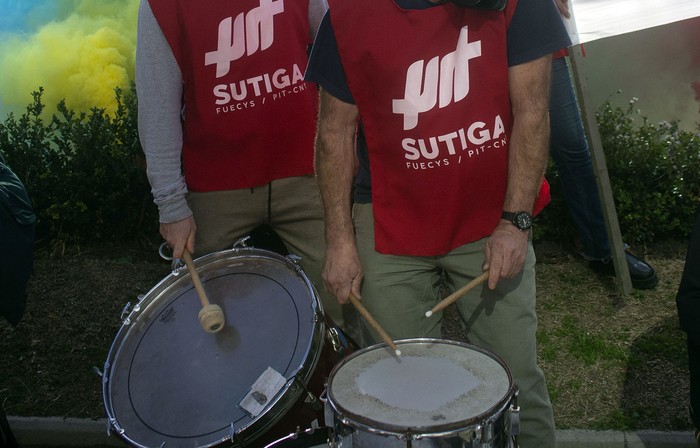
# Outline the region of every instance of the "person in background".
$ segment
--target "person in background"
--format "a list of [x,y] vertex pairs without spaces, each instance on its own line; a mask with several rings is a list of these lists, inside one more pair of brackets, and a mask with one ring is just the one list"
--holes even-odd
[[[18,325],[24,315],[27,299],[27,287],[33,271],[34,257],[35,224],[36,218],[26,188],[14,172],[0,159],[0,291],[0,316],[4,317],[13,327]],[[0,402],[0,448],[14,448],[18,446],[2,406]]]
[[684,269],[676,298],[677,307],[681,329],[687,333],[687,339],[690,386],[690,416],[695,429],[695,437],[697,445],[700,448],[700,206],[699,204],[693,229],[690,238]]
[[0,285],[2,292],[0,296],[0,316],[4,317],[12,326],[16,326],[21,320],[25,312],[27,297],[27,286],[33,271],[34,257],[35,224],[36,218],[26,188],[14,172],[0,159]]
[[[612,252],[589,148],[572,82],[566,57],[566,49],[554,53],[552,67],[552,85],[550,105],[550,152],[558,172],[563,194],[568,208],[578,232],[584,257],[593,271],[614,277],[615,271],[612,259]],[[637,289],[652,289],[658,284],[658,278],[654,269],[645,261],[631,253],[626,247],[625,256],[633,287]],[[556,5],[565,20],[570,18],[567,0],[555,0]]]
[[[488,270],[488,287],[475,288],[457,303],[469,341],[493,351],[506,361],[520,390],[521,424],[520,445],[524,448],[556,447],[553,417],[544,377],[536,360],[535,259],[529,232],[532,215],[538,213],[550,199],[543,175],[548,155],[548,112],[552,53],[570,42],[552,0],[480,2],[479,8],[501,2],[492,9],[472,9],[470,1],[384,0],[331,0],[313,47],[306,78],[321,85],[321,101],[316,149],[317,172],[325,213],[327,249],[324,265],[324,285],[344,304],[352,291],[392,338],[441,337],[442,311],[426,316],[439,299],[439,284],[443,274],[452,287],[460,287]],[[360,163],[360,171],[354,176],[355,142]],[[353,176],[355,180],[354,205],[350,207]],[[365,326],[369,340],[379,339]]]
[[[322,291],[320,275],[324,250],[322,209],[313,167],[313,147],[318,100],[318,87],[304,81],[303,75],[308,59],[308,50],[327,5],[325,0],[247,0],[234,2],[218,0],[205,3],[187,0],[142,0],[139,11],[136,58],[136,86],[138,98],[140,139],[147,161],[147,174],[159,212],[161,234],[179,259],[185,250],[197,256],[231,248],[236,241],[262,225],[266,225],[279,235],[290,252],[301,257],[301,265],[311,282]],[[339,305],[330,295],[319,291],[325,312],[340,328],[346,328],[354,318],[354,310]]]

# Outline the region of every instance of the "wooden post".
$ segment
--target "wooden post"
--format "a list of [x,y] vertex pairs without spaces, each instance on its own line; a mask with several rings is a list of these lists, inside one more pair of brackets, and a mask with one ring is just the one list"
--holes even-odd
[[613,263],[615,267],[617,288],[621,295],[628,295],[632,290],[632,286],[621,234],[608,174],[606,162],[595,114],[595,109],[588,95],[583,53],[581,45],[576,45],[569,48],[570,61],[572,66],[573,78],[584,127],[587,137],[605,219],[607,231],[611,246]]

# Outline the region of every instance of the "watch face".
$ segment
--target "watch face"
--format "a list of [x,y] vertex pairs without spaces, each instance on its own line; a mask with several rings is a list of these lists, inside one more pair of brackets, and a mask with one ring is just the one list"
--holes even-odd
[[516,225],[519,229],[524,230],[526,230],[530,228],[532,223],[532,219],[529,214],[525,213],[517,213],[515,217]]

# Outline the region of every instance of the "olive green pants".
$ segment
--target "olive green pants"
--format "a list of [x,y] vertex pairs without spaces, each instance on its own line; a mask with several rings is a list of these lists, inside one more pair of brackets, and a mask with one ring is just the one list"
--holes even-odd
[[323,212],[316,179],[310,176],[279,179],[257,188],[199,193],[189,192],[187,198],[188,203],[193,212],[197,228],[195,239],[195,255],[198,256],[231,248],[236,241],[261,224],[267,224],[281,237],[290,254],[299,256],[302,269],[316,289],[326,315],[354,339],[359,337],[359,328],[357,313],[350,305],[341,306],[333,296],[325,292],[321,276],[321,272],[325,249]]
[[[543,373],[537,364],[536,343],[537,318],[535,308],[535,254],[530,244],[523,272],[516,278],[500,281],[496,290],[489,290],[484,284],[475,288],[456,302],[469,343],[485,348],[501,357],[509,367],[519,391],[518,404],[521,409],[520,417],[521,429],[519,443],[522,448],[548,448],[556,446],[553,415]],[[354,204],[353,217],[359,254],[363,268],[362,302],[386,332],[394,339],[422,337],[441,338],[442,311],[428,318],[424,315],[440,300],[439,290],[443,277],[452,290],[460,288],[482,273],[484,239],[460,247],[443,256],[427,257],[400,256],[380,254],[374,250],[374,224],[371,204]],[[366,340],[380,341],[367,325],[362,325]]]

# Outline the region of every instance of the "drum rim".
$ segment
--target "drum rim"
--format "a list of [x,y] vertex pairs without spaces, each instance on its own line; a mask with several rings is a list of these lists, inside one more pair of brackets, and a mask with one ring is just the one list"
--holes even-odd
[[[223,262],[229,258],[233,260],[244,257],[255,259],[263,258],[272,259],[287,266],[303,280],[314,299],[315,316],[309,348],[305,354],[304,361],[276,396],[267,409],[244,427],[232,429],[230,434],[200,447],[209,448],[243,435],[242,441],[250,443],[262,436],[285,416],[289,409],[300,397],[309,383],[317,367],[324,344],[325,327],[324,314],[321,301],[316,290],[304,272],[291,256],[284,256],[272,251],[250,247],[236,247],[234,248],[207,254],[194,260],[199,270],[213,263]],[[121,316],[122,323],[109,349],[102,374],[102,392],[103,404],[107,415],[108,433],[113,429],[119,437],[138,448],[148,448],[127,434],[127,430],[121,426],[115,414],[111,393],[112,389],[112,368],[119,359],[123,345],[127,340],[137,317],[146,310],[142,305],[158,300],[171,286],[191,276],[184,265],[177,270],[173,270],[150,289],[147,293],[143,294],[125,318]],[[298,386],[296,379],[301,379],[303,387]]]
[[459,341],[436,338],[408,338],[394,341],[397,347],[407,344],[433,344],[452,345],[480,352],[497,362],[507,374],[509,386],[505,395],[499,399],[497,403],[484,412],[459,422],[420,427],[408,427],[389,424],[366,417],[341,408],[340,404],[334,396],[331,386],[336,373],[346,364],[353,359],[365,353],[385,348],[390,350],[386,343],[380,343],[369,346],[350,354],[340,361],[332,370],[328,378],[327,401],[336,415],[344,424],[360,430],[376,434],[405,438],[417,439],[425,437],[443,437],[463,432],[480,424],[489,423],[499,418],[515,399],[518,389],[513,380],[512,374],[502,358],[496,354],[479,346]]

